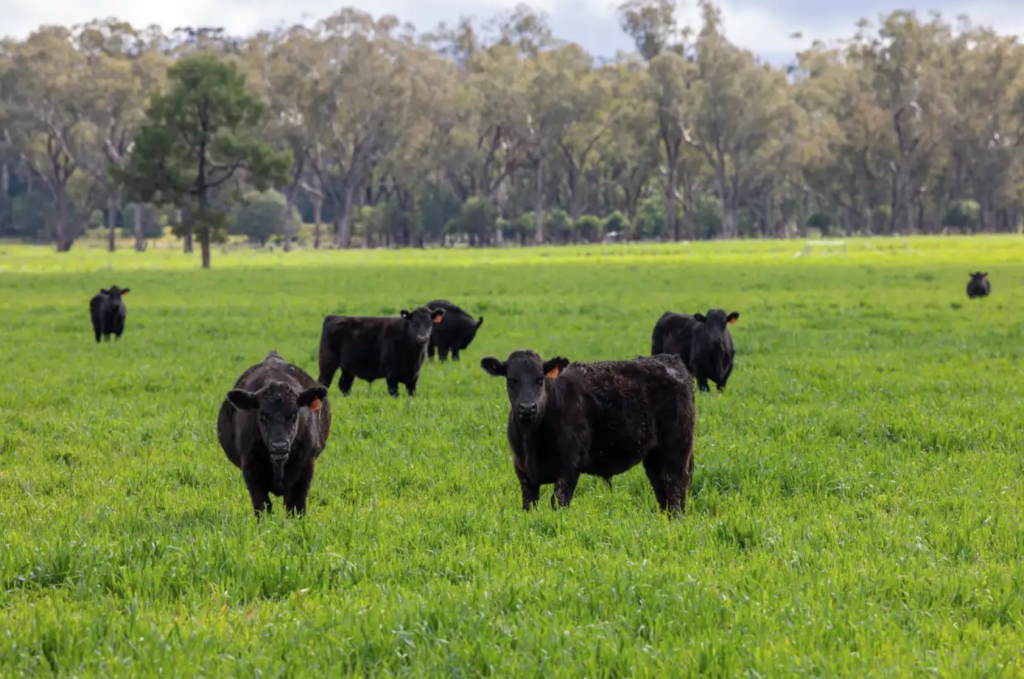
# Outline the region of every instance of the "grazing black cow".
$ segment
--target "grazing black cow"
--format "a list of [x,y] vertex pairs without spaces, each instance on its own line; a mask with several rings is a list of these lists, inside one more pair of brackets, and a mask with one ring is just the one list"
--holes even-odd
[[533,351],[514,351],[505,362],[493,357],[482,358],[481,367],[490,375],[505,378],[510,406],[507,422],[507,435],[513,454],[514,469],[521,485],[523,509],[528,510],[538,501],[540,485],[556,483],[550,506],[569,506],[580,474],[591,474],[608,480],[642,462],[661,510],[683,513],[693,471],[693,447],[696,413],[692,379],[678,356],[662,355],[631,360],[572,364],[562,356],[545,361]]
[[737,311],[727,315],[723,309],[710,309],[706,316],[697,312],[692,316],[668,312],[664,313],[656,323],[652,336],[651,355],[666,353],[678,355],[695,378],[701,391],[709,392],[708,380],[715,383],[719,392],[724,389],[733,369],[735,351],[733,339],[726,325],[735,323],[739,316]]
[[977,272],[969,274],[972,278],[967,285],[967,294],[969,298],[986,297],[990,294],[990,283],[987,277],[988,273]]
[[428,346],[428,357],[433,360],[436,348],[441,362],[446,362],[450,350],[453,361],[460,361],[460,351],[465,350],[473,340],[484,319],[483,315],[475,322],[473,317],[459,307],[445,300],[435,300],[428,303],[427,307],[434,309],[442,309],[446,312],[441,322],[433,327]]
[[336,370],[341,369],[339,387],[343,395],[348,395],[356,378],[370,382],[382,378],[386,379],[388,394],[397,398],[399,382],[405,385],[410,397],[415,395],[416,387],[432,329],[445,315],[444,309],[420,307],[411,312],[403,309],[398,317],[353,317],[328,315],[323,322],[319,353],[320,383],[329,388]]
[[103,289],[90,300],[90,314],[97,344],[101,341],[101,334],[105,342],[109,340],[112,333],[118,340],[123,333],[126,319],[126,308],[123,302],[122,297],[130,292],[130,288],[121,289],[116,285],[108,289]]
[[314,463],[325,447],[331,429],[331,415],[326,389],[301,369],[288,363],[275,351],[271,351],[263,361],[247,369],[237,381],[220,408],[217,425],[218,440],[229,460],[241,469],[256,515],[273,509],[269,494],[283,496],[287,512],[302,515],[305,511],[307,497],[314,473]]

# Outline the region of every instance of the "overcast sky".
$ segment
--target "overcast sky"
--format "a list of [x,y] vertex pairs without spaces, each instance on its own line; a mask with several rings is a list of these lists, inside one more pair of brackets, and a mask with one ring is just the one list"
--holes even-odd
[[[323,17],[347,4],[377,14],[392,13],[423,31],[443,20],[453,24],[462,14],[487,19],[517,4],[514,0],[307,0],[0,0],[0,33],[22,38],[41,24],[71,25],[97,18],[116,17],[138,25],[158,24],[169,30],[181,25],[223,26],[231,34],[245,34],[258,29]],[[786,61],[794,52],[816,38],[829,40],[853,34],[855,22],[864,16],[875,21],[879,14],[899,8],[917,9],[923,15],[929,10],[938,10],[951,23],[960,13],[969,13],[974,23],[995,26],[1003,33],[1024,34],[1024,0],[992,0],[970,3],[964,0],[837,0],[721,0],[726,32],[732,40],[774,62]],[[613,0],[538,0],[526,3],[545,12],[557,36],[577,42],[597,56],[612,56],[618,48],[633,49],[617,24]],[[685,14],[696,16],[695,3],[682,3]],[[805,39],[796,41],[788,36],[801,31]]]

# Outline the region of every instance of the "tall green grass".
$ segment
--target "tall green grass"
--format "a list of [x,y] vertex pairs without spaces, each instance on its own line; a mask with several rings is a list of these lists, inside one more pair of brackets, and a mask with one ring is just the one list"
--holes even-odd
[[[792,258],[803,242],[618,246],[491,251],[215,253],[211,271],[177,252],[107,253],[85,249],[60,256],[39,248],[0,245],[0,676],[504,676],[527,677],[712,676],[986,677],[1024,675],[1024,460],[1021,376],[1024,240],[993,238],[848,241],[848,253]],[[630,357],[649,352],[652,325],[663,311],[701,312],[712,306],[738,311],[736,369],[725,394],[698,395],[697,467],[686,516],[675,522],[660,514],[641,468],[616,479],[612,489],[585,477],[569,510],[551,512],[545,487],[539,511],[523,514],[503,429],[507,405],[503,385],[481,372],[478,359],[524,347],[581,361]],[[239,373],[274,349],[315,376],[320,322],[327,313],[390,314],[439,296],[488,319],[461,363],[425,366],[416,399],[389,399],[382,384],[358,383],[347,400],[332,386],[333,432],[317,470],[306,519],[255,521],[239,471],[225,459],[215,439],[216,410]],[[96,346],[88,319],[88,300],[99,287],[131,286],[125,339]],[[986,300],[966,299],[967,272],[989,271],[994,293]]]

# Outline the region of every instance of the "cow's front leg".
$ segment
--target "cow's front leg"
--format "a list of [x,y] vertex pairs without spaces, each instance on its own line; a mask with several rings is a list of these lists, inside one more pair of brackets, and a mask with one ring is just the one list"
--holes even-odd
[[524,511],[529,511],[537,502],[539,498],[539,492],[540,488],[538,484],[531,482],[527,476],[517,471],[517,475],[521,486],[522,500],[522,507]]
[[555,489],[550,502],[554,510],[556,498],[560,507],[568,507],[573,496],[579,478],[579,474],[575,469],[569,468],[563,468],[560,473],[555,485]]

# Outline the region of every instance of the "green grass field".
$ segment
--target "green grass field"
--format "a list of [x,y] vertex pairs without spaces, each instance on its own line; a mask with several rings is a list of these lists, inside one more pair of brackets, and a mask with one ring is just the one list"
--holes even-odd
[[[625,246],[489,251],[214,253],[211,271],[178,252],[72,251],[0,246],[0,676],[165,676],[314,677],[347,675],[473,677],[981,677],[1024,676],[1024,445],[1020,356],[1024,347],[1024,238],[974,238],[849,241],[849,253],[792,258],[803,242]],[[482,373],[478,359],[525,347],[582,361],[633,357],[649,351],[652,324],[665,309],[691,313],[711,306],[739,311],[736,369],[725,393],[698,394],[696,470],[685,517],[672,521],[660,513],[641,467],[617,478],[613,490],[585,476],[568,511],[550,511],[545,486],[538,511],[524,514],[503,430],[507,404],[503,383]],[[273,348],[315,376],[320,323],[325,313],[391,314],[436,297],[448,298],[487,320],[461,364],[425,365],[416,399],[390,400],[383,385],[359,382],[347,400],[332,386],[333,432],[316,471],[307,517],[254,519],[244,484],[215,441],[216,410],[239,374]],[[88,317],[88,301],[99,287],[131,286],[125,339],[96,346]],[[994,293],[986,300],[967,300],[968,271],[989,271]]]

